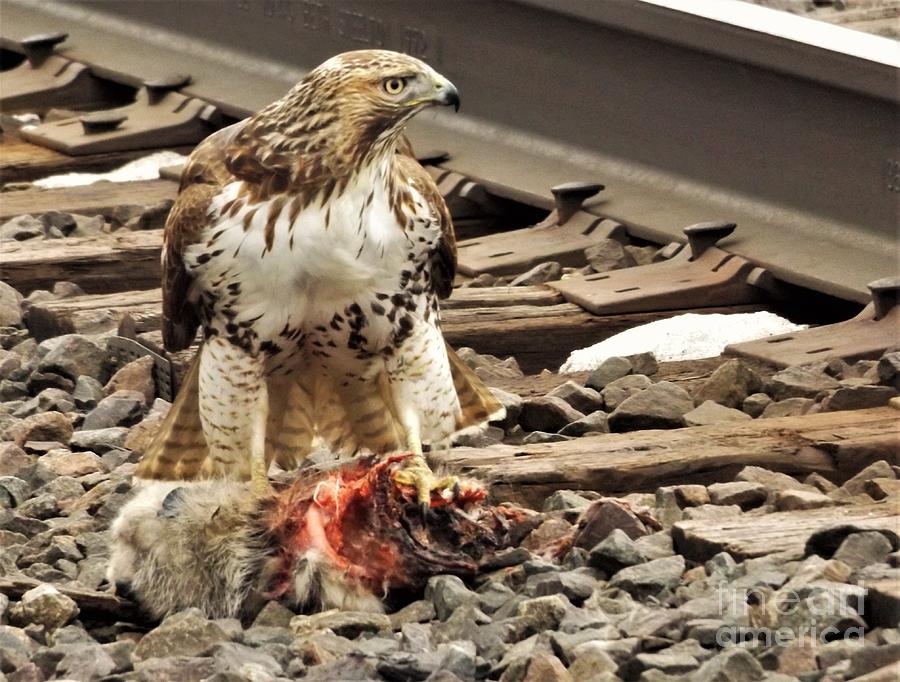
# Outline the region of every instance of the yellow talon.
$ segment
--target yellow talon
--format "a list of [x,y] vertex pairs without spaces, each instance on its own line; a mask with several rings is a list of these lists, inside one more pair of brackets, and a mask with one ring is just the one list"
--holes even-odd
[[415,488],[417,495],[417,501],[423,508],[430,507],[431,492],[449,490],[454,493],[458,490],[459,482],[457,476],[449,476],[442,478],[437,478],[432,471],[423,457],[415,455],[406,460],[394,477],[397,482],[403,485],[408,485]]

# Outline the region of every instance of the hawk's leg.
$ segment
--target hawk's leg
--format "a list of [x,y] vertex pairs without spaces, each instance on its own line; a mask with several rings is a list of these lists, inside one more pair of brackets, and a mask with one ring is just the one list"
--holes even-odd
[[389,379],[393,397],[405,435],[407,448],[413,453],[395,477],[398,482],[416,487],[418,501],[424,510],[429,507],[432,491],[451,491],[455,494],[458,489],[458,479],[454,476],[438,478],[431,470],[423,454],[423,443],[435,444],[447,441],[452,433],[459,406],[442,337],[436,328],[424,321],[419,321],[399,352],[388,363]]
[[268,394],[262,359],[220,337],[212,337],[204,342],[201,351],[199,385],[201,423],[210,454],[204,465],[203,476],[237,480],[250,479],[261,493],[269,487],[265,454],[265,432],[268,415]]

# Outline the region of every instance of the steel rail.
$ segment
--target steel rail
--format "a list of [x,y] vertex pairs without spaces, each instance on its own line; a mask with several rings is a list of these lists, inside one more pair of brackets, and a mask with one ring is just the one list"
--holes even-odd
[[[480,180],[494,193],[550,207],[550,186],[573,179],[602,181],[608,189],[588,209],[622,222],[634,236],[662,242],[683,238],[682,226],[719,217],[739,224],[737,232],[720,246],[765,267],[782,280],[856,301],[868,300],[867,282],[898,273],[897,231],[900,208],[900,113],[896,69],[882,39],[837,27],[804,43],[795,27],[819,34],[812,20],[794,16],[788,35],[686,11],[677,0],[632,1],[523,0],[504,2],[431,2],[272,0],[37,3],[22,0],[3,0],[0,46],[13,50],[24,36],[60,29],[71,34],[61,53],[92,65],[96,74],[133,85],[166,73],[189,72],[194,82],[182,91],[214,103],[231,116],[243,116],[282,94],[304,71],[337,51],[366,47],[400,49],[423,57],[455,82],[462,93],[465,116],[423,115],[412,131],[418,148],[445,148],[452,156],[443,166]],[[854,49],[824,49],[822,41],[851,36]]]

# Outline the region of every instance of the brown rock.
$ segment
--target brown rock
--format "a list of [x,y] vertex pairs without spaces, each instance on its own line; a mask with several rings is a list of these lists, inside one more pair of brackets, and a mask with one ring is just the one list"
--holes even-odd
[[0,442],[0,476],[10,476],[32,464],[33,458],[14,442],[9,441],[7,442]]
[[697,426],[727,422],[735,422],[752,420],[751,416],[739,410],[725,406],[707,399],[698,406],[684,415],[684,420],[687,426]]
[[539,431],[555,433],[568,424],[581,418],[585,415],[574,408],[561,398],[548,396],[528,399],[523,401],[522,409],[519,420],[520,425],[527,431]]
[[706,486],[695,484],[685,484],[674,487],[676,498],[680,507],[695,507],[709,503],[709,494]]
[[593,501],[580,518],[575,539],[575,545],[589,550],[605,539],[616,528],[621,530],[633,540],[646,535],[650,532],[645,524],[634,511],[623,504],[607,499]]
[[792,416],[798,416],[808,414],[816,405],[814,400],[810,398],[795,397],[768,404],[763,411],[759,418],[772,418]]
[[852,410],[863,409],[887,405],[891,398],[897,396],[897,390],[889,386],[865,385],[847,386],[831,391],[822,402],[822,411]]
[[146,356],[126,364],[114,374],[104,388],[105,395],[109,396],[120,390],[136,391],[145,397],[145,405],[149,405],[153,402],[156,393],[155,382],[153,376],[154,362],[151,357]]
[[716,483],[709,486],[708,490],[711,502],[716,505],[737,505],[744,510],[763,504],[768,496],[766,490],[761,484],[737,481],[728,483]]
[[11,440],[21,447],[27,441],[57,441],[64,444],[68,443],[73,433],[73,426],[68,417],[61,413],[52,411],[32,415],[10,426],[3,435],[4,440]]
[[700,403],[709,400],[724,406],[732,408],[740,408],[746,398],[750,395],[759,391],[763,385],[759,375],[738,358],[727,361],[718,367],[706,381],[697,390],[694,395],[695,402]]
[[538,654],[532,657],[526,673],[522,682],[572,682],[572,678],[560,660],[555,656],[548,654]]
[[841,487],[843,490],[852,495],[862,494],[866,492],[866,483],[873,479],[880,478],[897,479],[896,475],[890,464],[884,460],[880,460],[866,467],[846,482]]
[[97,455],[88,451],[72,452],[65,449],[57,449],[49,452],[39,459],[41,464],[59,476],[66,476],[77,477],[93,473],[105,473],[109,470]]
[[572,528],[572,524],[560,518],[549,518],[543,522],[529,534],[527,538],[522,542],[522,547],[533,550],[541,548],[562,538],[568,534]]
[[150,444],[158,431],[166,415],[157,413],[149,415],[130,430],[124,442],[124,447],[132,451],[138,455],[142,455]]
[[584,387],[570,380],[557,387],[547,394],[547,397],[557,397],[562,399],[572,407],[585,415],[603,409],[603,400],[599,392],[591,388]]
[[823,372],[807,366],[794,366],[783,370],[773,375],[766,386],[766,390],[775,400],[780,401],[789,398],[814,398],[821,392],[840,388],[840,383]]
[[820,474],[813,472],[804,479],[804,483],[815,488],[821,492],[826,494],[832,492],[837,489],[837,486],[832,482]]
[[900,496],[900,480],[889,478],[874,478],[865,482],[864,486],[866,493],[870,495],[873,499],[878,500],[884,499],[888,497],[893,497]]
[[836,502],[821,492],[804,490],[785,490],[777,493],[775,500],[775,506],[778,511],[787,511],[816,509],[828,506],[834,506]]

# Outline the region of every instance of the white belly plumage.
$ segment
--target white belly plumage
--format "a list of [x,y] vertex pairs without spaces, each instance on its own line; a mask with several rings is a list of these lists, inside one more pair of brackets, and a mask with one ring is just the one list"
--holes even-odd
[[[208,322],[220,334],[227,334],[225,326],[251,322],[259,342],[276,341],[289,329],[311,333],[318,327],[327,326],[334,315],[357,303],[369,317],[367,343],[375,347],[388,343],[394,321],[371,315],[372,304],[403,291],[415,268],[439,237],[436,221],[428,214],[413,220],[413,228],[407,232],[398,223],[382,181],[364,175],[324,206],[314,203],[304,208],[290,221],[290,202],[286,203],[275,221],[271,249],[266,246],[265,232],[269,214],[268,202],[244,207],[233,216],[212,220],[203,241],[186,252],[186,264],[195,275],[199,296],[205,294],[215,313]],[[421,287],[406,295],[418,300],[407,301],[406,309],[418,317],[427,315],[428,303]],[[242,183],[236,182],[228,185],[210,207],[213,216],[238,195]],[[246,212],[256,209],[247,229],[243,226]]]

